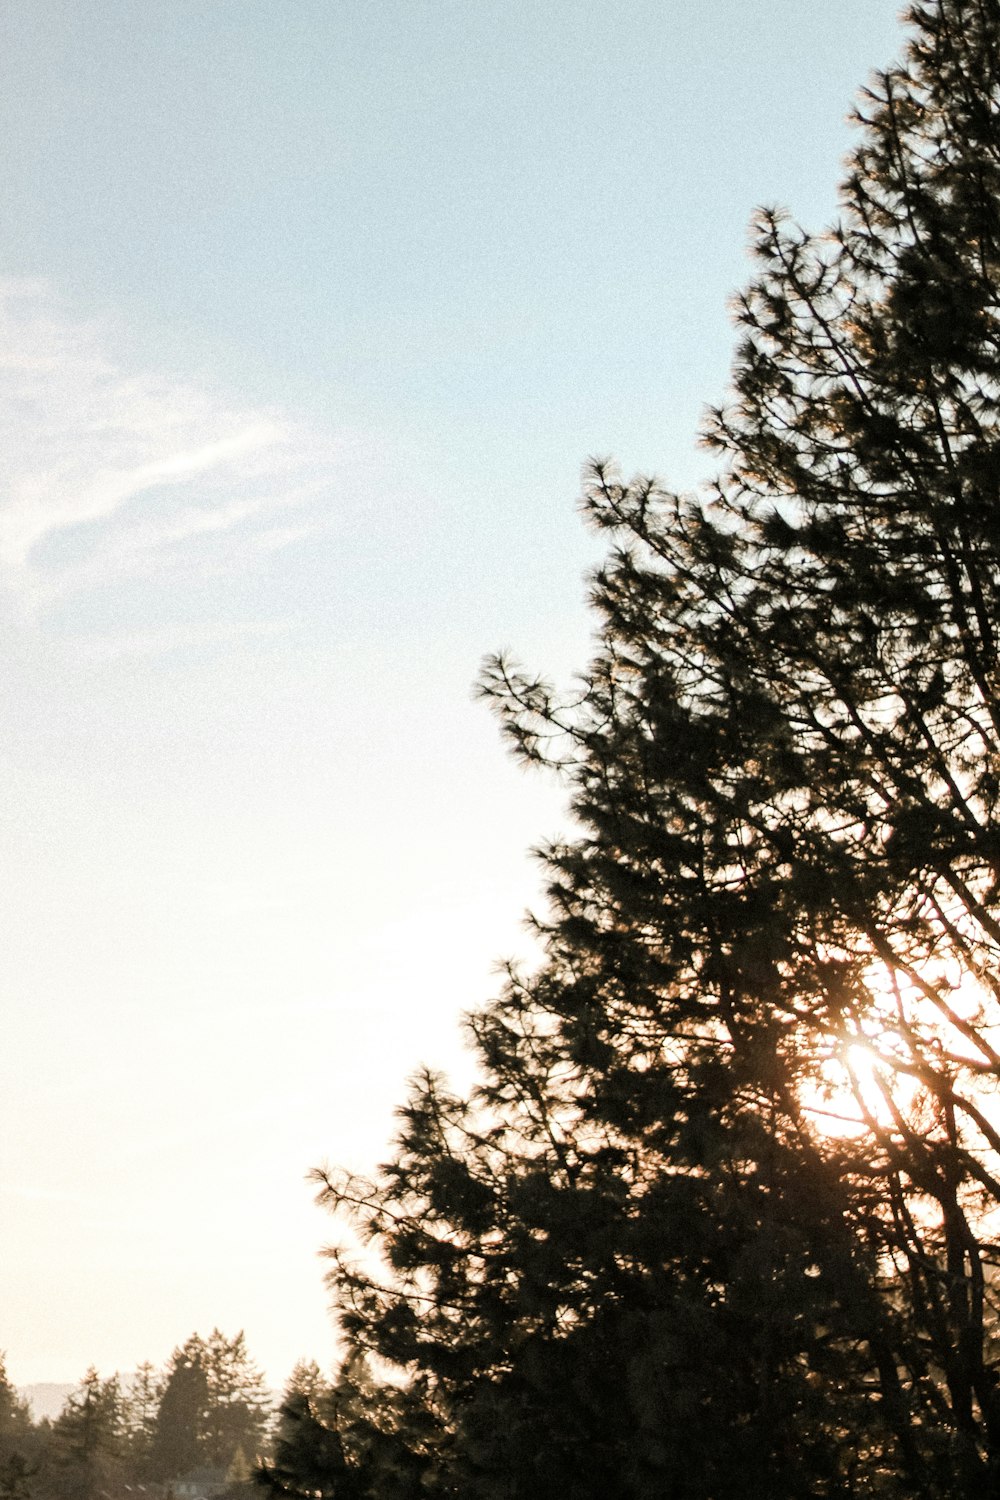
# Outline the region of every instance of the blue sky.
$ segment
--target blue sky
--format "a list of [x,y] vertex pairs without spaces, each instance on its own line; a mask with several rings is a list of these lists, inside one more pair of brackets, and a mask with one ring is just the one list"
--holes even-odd
[[831,218],[854,88],[900,47],[895,0],[764,0],[763,4],[478,0],[9,0],[0,19],[0,610],[5,642],[0,701],[3,1054],[0,1058],[0,1246],[10,1297],[0,1331],[15,1380],[63,1379],[162,1358],[193,1329],[240,1328],[277,1382],[298,1356],[332,1356],[317,1250],[329,1232],[301,1179],[322,1156],[364,1169],[379,1157],[408,1073],[423,1059],[463,1071],[456,1017],[490,995],[498,956],[527,949],[519,918],[537,890],[527,848],[560,828],[560,793],[511,767],[470,688],[481,654],[504,644],[565,680],[588,651],[583,574],[598,554],[574,512],[579,466],[593,452],[686,486],[708,471],[695,442],[702,406],[723,397],[732,344],[726,299],[747,279],[747,222],[757,202],[782,202],[811,227]]

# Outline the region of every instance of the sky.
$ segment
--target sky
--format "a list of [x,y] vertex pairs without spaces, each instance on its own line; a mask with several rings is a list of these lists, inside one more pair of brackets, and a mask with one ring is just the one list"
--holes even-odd
[[724,399],[733,344],[727,299],[748,279],[747,226],[755,205],[780,202],[811,229],[832,219],[855,89],[901,49],[896,0],[544,0],[7,0],[0,10],[0,1009],[0,1347],[18,1384],[161,1363],[192,1331],[239,1330],[276,1386],[299,1358],[335,1359],[320,1250],[336,1230],[315,1206],[306,1172],[324,1160],[366,1172],[385,1156],[409,1076],[423,1062],[470,1079],[459,1020],[496,991],[498,959],[532,953],[522,914],[541,899],[531,848],[567,827],[560,789],[513,766],[473,688],[482,655],[502,646],[566,684],[591,650],[585,575],[601,554],[576,513],[580,466],[593,453],[686,488],[712,472],[696,440],[704,406]]

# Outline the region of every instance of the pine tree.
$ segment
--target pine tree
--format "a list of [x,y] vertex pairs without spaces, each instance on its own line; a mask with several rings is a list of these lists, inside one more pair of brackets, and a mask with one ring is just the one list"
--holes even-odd
[[60,1414],[52,1426],[49,1444],[49,1461],[45,1478],[47,1492],[71,1500],[93,1500],[114,1485],[121,1476],[123,1435],[121,1391],[117,1375],[103,1380],[96,1369],[90,1367],[76,1390],[68,1397]]
[[124,1461],[128,1472],[133,1481],[143,1481],[151,1476],[151,1465],[157,1427],[157,1416],[164,1391],[164,1381],[150,1362],[144,1362],[138,1366],[123,1392],[122,1416]]
[[152,1438],[150,1463],[154,1478],[163,1481],[179,1478],[205,1463],[204,1438],[209,1402],[209,1384],[204,1362],[204,1342],[195,1334],[175,1350],[167,1370],[157,1411]]
[[708,436],[723,461],[716,486],[689,497],[596,463],[586,476],[584,510],[613,546],[593,585],[599,649],[571,699],[496,658],[482,681],[519,756],[563,774],[578,834],[543,851],[550,908],[538,925],[547,956],[534,976],[512,972],[500,997],[471,1023],[483,1075],[470,1100],[456,1099],[429,1073],[415,1083],[393,1156],[374,1183],[326,1173],[325,1201],[351,1213],[369,1258],[336,1251],[333,1278],[348,1347],[395,1365],[405,1376],[368,1424],[384,1493],[511,1497],[721,1497],[746,1493],[748,1474],[766,1474],[768,1496],[1000,1496],[1000,1414],[994,1228],[1000,1197],[995,1099],[1000,1059],[1000,0],[940,0],[911,7],[907,59],[875,80],[859,108],[860,136],[833,231],[812,236],[770,210],[755,225],[756,276],[737,309],[741,330],[731,406],[712,414]]
[[293,1497],[297,1500],[360,1500],[368,1494],[361,1468],[345,1439],[343,1393],[345,1381],[340,1382],[338,1392],[324,1379],[314,1361],[297,1364],[284,1390],[278,1416],[273,1460],[260,1468],[257,1481],[277,1497]]
[[173,1354],[162,1388],[151,1444],[151,1469],[161,1481],[179,1477],[202,1465],[227,1471],[238,1449],[249,1463],[261,1449],[270,1414],[270,1403],[263,1375],[250,1358],[243,1331],[229,1339],[217,1328],[206,1339],[195,1333]]
[[229,1465],[237,1448],[252,1460],[260,1450],[272,1409],[263,1374],[250,1357],[243,1330],[230,1339],[215,1328],[204,1342],[202,1358],[208,1386],[208,1403],[203,1438],[206,1461],[218,1465]]

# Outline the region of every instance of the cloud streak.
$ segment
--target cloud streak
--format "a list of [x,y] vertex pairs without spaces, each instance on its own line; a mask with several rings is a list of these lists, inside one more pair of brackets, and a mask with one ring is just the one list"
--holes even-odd
[[37,618],[54,602],[121,583],[180,571],[218,573],[222,564],[239,570],[328,524],[328,498],[338,461],[332,443],[278,412],[232,404],[195,383],[129,370],[109,352],[106,332],[63,315],[47,287],[37,282],[7,280],[0,289],[0,588]]

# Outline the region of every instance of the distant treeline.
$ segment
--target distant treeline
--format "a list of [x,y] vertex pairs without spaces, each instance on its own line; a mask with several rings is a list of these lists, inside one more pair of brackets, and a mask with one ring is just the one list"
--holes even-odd
[[[88,1370],[55,1419],[34,1420],[29,1406],[10,1382],[0,1356],[0,1500],[110,1500],[140,1491],[156,1494],[200,1493],[235,1497],[251,1488],[254,1469],[267,1450],[274,1405],[263,1375],[249,1355],[242,1332],[229,1339],[216,1328],[207,1338],[194,1334],[178,1347],[162,1370],[146,1362],[130,1375],[103,1378],[94,1367]],[[301,1365],[294,1371],[286,1396],[301,1387],[312,1389],[320,1378],[315,1366]]]

